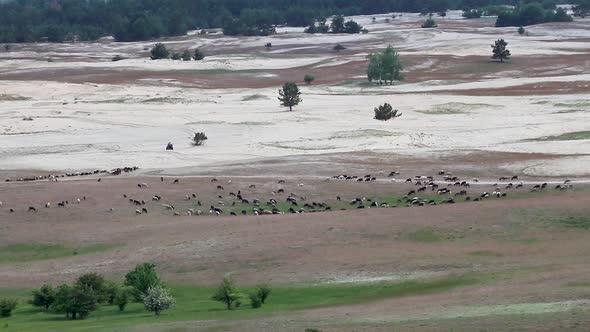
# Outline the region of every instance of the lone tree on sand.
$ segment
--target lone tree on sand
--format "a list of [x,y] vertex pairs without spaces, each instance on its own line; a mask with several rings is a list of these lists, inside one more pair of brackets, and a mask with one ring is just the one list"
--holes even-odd
[[296,83],[288,82],[283,85],[283,88],[279,92],[279,96],[278,98],[281,103],[281,105],[285,107],[289,107],[290,111],[292,111],[292,107],[297,105],[302,101],[301,96],[300,98],[301,93]]
[[204,132],[197,132],[193,138],[192,143],[195,146],[201,146],[204,142],[204,141],[208,139]]
[[369,63],[367,71],[367,75],[369,82],[377,81],[380,84],[386,84],[390,83],[393,84],[393,81],[399,81],[403,79],[403,75],[401,72],[403,66],[400,60],[399,55],[390,44],[384,51],[376,53],[369,54]]
[[339,51],[343,50],[347,48],[343,46],[344,45],[338,44],[334,46],[333,49],[334,50],[338,52],[341,52]]
[[310,74],[306,74],[304,77],[304,79],[305,83],[309,85],[310,84],[315,80],[315,76]]
[[494,45],[491,45],[493,54],[492,57],[494,59],[499,59],[502,63],[505,59],[509,60],[511,55],[510,51],[506,48],[508,43],[503,39],[496,40]]
[[397,112],[399,111],[398,110],[394,110],[390,104],[386,103],[374,109],[374,113],[375,113],[374,119],[385,121],[389,120],[393,118],[399,117],[403,114]]
[[167,49],[165,45],[161,43],[157,43],[150,51],[152,60],[165,59],[169,57],[170,53]]

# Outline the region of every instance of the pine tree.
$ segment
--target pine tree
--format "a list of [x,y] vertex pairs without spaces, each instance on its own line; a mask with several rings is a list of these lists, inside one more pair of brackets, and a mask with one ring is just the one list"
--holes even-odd
[[369,55],[369,64],[367,72],[367,77],[370,82],[377,81],[381,84],[390,82],[403,80],[403,76],[401,72],[403,66],[400,60],[399,55],[390,44],[384,51]]
[[493,54],[492,57],[494,59],[499,59],[502,63],[505,59],[509,60],[511,55],[510,51],[506,48],[508,43],[503,39],[496,40],[494,45],[491,45]]
[[300,98],[301,93],[296,83],[288,82],[283,85],[283,89],[279,90],[279,95],[278,99],[281,101],[281,105],[285,107],[289,107],[290,111],[292,111],[292,107],[297,105],[302,101],[301,96]]

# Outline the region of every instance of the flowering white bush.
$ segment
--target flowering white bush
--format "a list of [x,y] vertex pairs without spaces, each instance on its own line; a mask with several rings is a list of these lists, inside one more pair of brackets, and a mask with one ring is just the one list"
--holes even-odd
[[141,296],[146,309],[152,312],[156,315],[158,315],[163,311],[169,309],[175,305],[175,300],[167,289],[162,287],[158,285],[159,286],[150,287],[145,294]]

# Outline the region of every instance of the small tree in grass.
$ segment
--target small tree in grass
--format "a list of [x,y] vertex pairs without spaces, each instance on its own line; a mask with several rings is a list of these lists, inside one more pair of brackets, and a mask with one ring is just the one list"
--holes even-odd
[[249,297],[251,302],[251,306],[254,308],[259,308],[264,304],[271,292],[271,288],[266,284],[260,284],[255,287],[255,288],[250,294],[249,292]]
[[343,46],[344,45],[338,44],[334,46],[333,49],[334,50],[338,52],[341,52],[339,51],[343,50],[347,48]]
[[39,307],[42,307],[46,312],[55,301],[56,294],[54,289],[51,285],[45,284],[39,290],[35,290],[32,292],[33,298],[30,303],[34,306]]
[[181,54],[177,52],[175,52],[174,54],[173,52],[171,59],[174,60],[181,60]]
[[233,306],[237,305],[242,297],[236,285],[231,277],[224,277],[221,283],[212,297],[213,300],[224,303],[226,306],[227,310],[231,310]]
[[203,60],[205,57],[204,53],[198,49],[196,49],[194,53],[194,57],[193,58],[198,61]]
[[264,304],[268,298],[271,292],[271,289],[269,285],[267,284],[260,284],[256,286],[255,291],[257,295],[258,295],[260,299],[262,304]]
[[11,316],[12,312],[16,307],[17,305],[17,301],[16,299],[8,298],[2,298],[4,299],[0,299],[0,317],[7,317]]
[[196,132],[191,143],[195,146],[199,146],[201,145],[208,139],[204,132]]
[[157,265],[150,263],[144,263],[138,265],[132,270],[126,274],[124,284],[133,288],[133,296],[136,302],[141,302],[141,295],[146,293],[148,289],[157,286],[161,285],[160,279],[155,269]]
[[183,61],[190,61],[192,58],[191,54],[189,50],[185,50],[182,54],[181,57]]
[[511,54],[509,50],[507,48],[508,43],[503,39],[500,39],[496,40],[494,45],[491,45],[493,54],[492,57],[494,59],[500,59],[500,62],[504,62],[504,60],[506,60],[510,59]]
[[167,49],[165,45],[161,43],[157,43],[150,51],[152,60],[165,59],[167,59],[170,55],[170,53]]
[[58,286],[56,293],[56,299],[52,306],[53,310],[59,313],[65,313],[67,318],[76,319],[84,319],[91,311],[96,310],[98,301],[97,297],[93,291],[82,287],[78,285],[74,286],[64,285]]
[[381,105],[374,109],[374,113],[375,113],[374,119],[385,121],[389,120],[393,118],[399,117],[403,114],[399,113],[398,115],[398,110],[394,110],[390,104],[386,103],[382,105]]
[[288,82],[283,85],[283,88],[279,92],[279,96],[278,98],[281,103],[281,105],[285,107],[289,107],[291,112],[293,107],[297,105],[302,101],[301,96],[300,98],[301,93],[296,83]]
[[249,294],[249,297],[252,308],[256,309],[261,307],[262,306],[262,302],[259,296],[256,292],[254,292]]
[[309,85],[310,84],[315,80],[315,76],[310,74],[306,74],[304,77],[304,79],[305,83]]
[[167,289],[159,285],[154,287],[150,287],[145,294],[142,295],[142,299],[145,307],[148,311],[153,312],[158,317],[162,311],[172,308],[175,304],[175,300]]
[[120,311],[124,311],[125,308],[128,303],[133,292],[133,289],[129,287],[118,287],[114,296],[112,304],[116,305],[119,309]]
[[87,273],[78,277],[75,283],[75,285],[93,292],[96,296],[99,303],[108,302],[108,296],[106,293],[106,283],[104,277],[96,273]]

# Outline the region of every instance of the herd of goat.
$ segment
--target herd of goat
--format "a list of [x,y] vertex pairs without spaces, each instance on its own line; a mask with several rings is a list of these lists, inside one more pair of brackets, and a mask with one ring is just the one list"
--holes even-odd
[[110,170],[99,169],[91,171],[76,172],[56,174],[51,174],[32,176],[22,177],[14,179],[5,179],[5,182],[29,182],[43,180],[58,181],[59,178],[64,178],[86,176],[96,175],[101,174],[114,175],[114,176],[135,171],[139,169],[136,165],[131,167],[127,167],[117,168]]
[[[360,209],[365,208],[405,206],[419,206],[455,203],[458,197],[462,197],[464,201],[480,201],[491,197],[500,198],[508,196],[508,190],[525,188],[524,182],[520,181],[517,176],[499,178],[499,182],[492,185],[494,190],[490,192],[485,191],[470,195],[467,190],[473,185],[478,184],[479,180],[475,178],[468,182],[441,170],[437,174],[443,179],[436,181],[434,176],[415,176],[404,181],[395,179],[400,173],[396,171],[390,172],[387,177],[391,180],[415,186],[394,204],[390,204],[365,197],[354,197],[346,205],[341,196],[336,196],[336,205],[342,210],[352,208]],[[240,214],[268,215],[288,213],[295,214],[313,212],[329,211],[333,209],[331,205],[323,201],[308,201],[306,197],[294,193],[286,194],[285,189],[286,180],[278,180],[279,188],[269,193],[273,196],[264,202],[254,197],[249,197],[240,190],[229,192],[230,202],[224,201],[225,188],[215,178],[210,180],[218,193],[216,202],[211,205],[206,212],[211,215],[220,215],[227,214],[224,210],[226,205],[230,205],[229,214],[236,216]],[[191,208],[185,208],[182,213],[186,215],[200,215],[205,214],[201,208],[203,205],[195,192],[184,196],[184,202],[191,201]],[[367,182],[377,181],[377,176],[369,174],[362,176],[337,175],[325,179],[325,181],[344,181]],[[148,214],[147,203],[144,199],[131,198],[127,193],[122,196],[135,208],[135,214],[139,215]],[[181,212],[173,205],[169,203],[163,203],[161,195],[151,194],[151,202],[160,204],[163,209],[172,211],[174,216],[180,216]],[[59,208],[64,208],[71,204],[80,204],[87,200],[86,195],[72,200],[64,200],[54,203]],[[571,189],[572,185],[568,179],[562,183],[555,185],[554,189],[563,190]],[[547,183],[534,184],[530,189],[531,192],[544,190],[548,187]],[[116,175],[138,169],[131,167],[113,170],[109,173]],[[148,183],[138,183],[136,187],[148,190]],[[419,194],[431,192],[430,198],[421,198]],[[30,205],[26,211],[37,212],[38,208]],[[284,197],[283,209],[279,208],[280,195]],[[170,184],[175,185],[180,183],[180,179],[174,179]],[[46,202],[43,207],[52,208],[52,202]],[[256,185],[250,184],[248,190],[256,189]],[[89,174],[103,174],[99,170]],[[226,186],[232,186],[232,181],[228,180]],[[161,176],[160,180],[163,184],[165,179]],[[431,198],[435,194],[441,198]],[[10,208],[8,212],[14,212],[14,208]],[[303,182],[297,187],[304,187]],[[98,178],[97,182],[101,182],[102,178]],[[380,177],[386,173],[379,173]],[[3,204],[0,200],[0,209]],[[53,176],[46,179],[52,180]],[[109,211],[115,211],[111,207]]]

